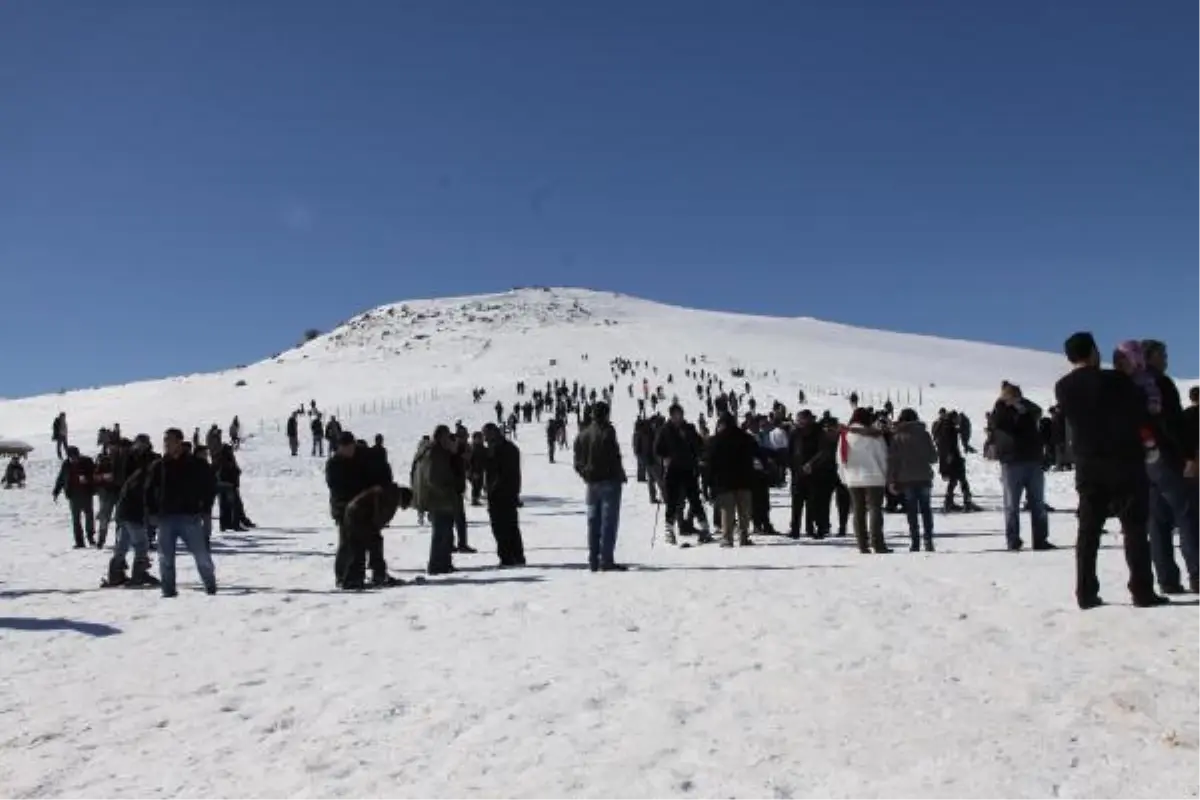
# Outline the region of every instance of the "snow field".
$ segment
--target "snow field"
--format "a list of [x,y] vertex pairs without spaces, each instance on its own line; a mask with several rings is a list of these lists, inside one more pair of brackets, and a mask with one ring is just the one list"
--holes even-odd
[[[240,452],[248,512],[263,527],[245,534],[214,534],[220,596],[205,597],[186,552],[179,555],[180,598],[163,602],[155,592],[97,589],[108,554],[71,550],[66,508],[49,500],[56,462],[43,444],[53,412],[66,409],[79,438],[117,419],[129,433],[262,417],[273,420],[313,396],[320,405],[435,387],[439,400],[346,423],[362,439],[383,432],[402,483],[419,435],[460,418],[472,429],[493,418],[496,398],[510,405],[516,380],[559,376],[601,386],[612,356],[647,357],[674,373],[681,398],[693,417],[682,355],[697,350],[722,363],[744,357],[747,370],[778,368],[778,383],[750,378],[761,406],[774,390],[787,402],[800,372],[829,383],[884,387],[891,371],[938,384],[920,411],[926,419],[939,404],[968,410],[981,434],[983,405],[1002,376],[1044,387],[1054,375],[1053,359],[960,343],[956,362],[915,354],[901,362],[906,338],[871,333],[881,352],[824,372],[823,341],[776,335],[789,321],[748,321],[560,291],[552,299],[622,320],[616,325],[565,328],[544,315],[532,330],[474,330],[458,319],[425,353],[377,358],[377,342],[341,347],[319,339],[309,356],[248,367],[244,390],[225,374],[0,404],[4,432],[36,440],[27,490],[0,493],[5,558],[0,560],[0,796],[699,796],[1083,796],[1197,796],[1197,610],[1193,605],[1141,611],[1129,607],[1115,523],[1101,557],[1102,594],[1113,606],[1082,614],[1072,603],[1074,515],[1051,515],[1052,553],[1005,553],[996,467],[971,459],[971,482],[986,513],[937,517],[939,553],[909,554],[904,519],[886,517],[892,556],[862,556],[846,538],[815,542],[759,537],[757,548],[679,550],[650,543],[656,513],[640,483],[626,486],[618,558],[640,568],[627,574],[588,573],[583,492],[566,459],[548,464],[540,425],[521,429],[526,504],[521,517],[529,567],[498,572],[484,509],[468,508],[476,556],[455,556],[462,573],[416,586],[350,595],[332,589],[333,534],[320,459],[288,457],[283,435],[255,436]],[[429,540],[411,512],[401,512],[384,536],[392,572],[410,578],[425,565]],[[630,475],[635,474],[628,448],[634,404],[618,380],[614,413]],[[1075,508],[1070,475],[1051,475],[1048,501],[1062,511]],[[511,318],[531,317],[537,295],[516,293]],[[773,521],[786,528],[787,495],[777,493]],[[468,351],[459,337],[489,338],[489,347]],[[487,386],[485,402],[471,404],[469,387]],[[655,338],[646,335],[651,313],[662,315]]]

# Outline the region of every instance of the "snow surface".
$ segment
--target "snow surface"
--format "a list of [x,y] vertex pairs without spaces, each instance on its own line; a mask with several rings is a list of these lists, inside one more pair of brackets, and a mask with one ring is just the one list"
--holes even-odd
[[[483,424],[497,398],[510,404],[518,377],[536,385],[556,376],[606,386],[611,357],[648,358],[675,379],[684,406],[696,411],[683,357],[703,354],[720,375],[743,366],[762,406],[776,396],[794,408],[796,387],[807,387],[811,408],[846,413],[842,392],[909,397],[927,419],[940,406],[963,408],[980,424],[1002,377],[1020,383],[1040,402],[1064,367],[1056,355],[872,331],[802,319],[783,320],[694,311],[584,290],[528,290],[483,297],[410,302],[379,308],[296,350],[243,369],[0,403],[0,430],[34,443],[27,490],[0,492],[4,558],[0,560],[0,796],[1063,796],[1197,797],[1197,608],[1129,608],[1123,559],[1111,536],[1101,556],[1102,592],[1112,606],[1083,614],[1072,603],[1074,515],[1053,514],[1050,535],[1063,549],[1048,553],[1005,553],[995,466],[971,460],[971,479],[986,514],[938,518],[938,554],[909,554],[901,517],[886,518],[894,556],[861,556],[845,539],[797,543],[765,537],[751,550],[650,547],[656,516],[640,483],[626,487],[618,557],[641,568],[626,574],[587,573],[582,488],[567,463],[548,464],[539,425],[521,430],[526,493],[522,521],[530,567],[498,572],[484,513],[469,508],[477,556],[456,557],[463,573],[423,585],[349,596],[332,590],[333,533],[319,459],[289,457],[280,429],[288,411],[313,398],[363,438],[384,433],[398,475],[405,475],[417,439],[439,422]],[[221,595],[205,597],[186,552],[180,559],[181,597],[168,603],[153,592],[96,589],[109,554],[71,550],[66,510],[49,499],[56,462],[47,443],[51,418],[66,410],[73,437],[90,452],[97,427],[120,421],[126,434],[241,420],[254,435],[240,452],[247,505],[260,530],[214,538]],[[392,571],[409,578],[426,564],[428,534],[404,511],[385,534]],[[1061,511],[1075,508],[1069,476],[1051,475],[1048,500]],[[619,380],[613,417],[627,444],[634,406]],[[786,527],[786,498],[779,494],[773,518]],[[490,390],[482,405],[470,402],[473,385]]]

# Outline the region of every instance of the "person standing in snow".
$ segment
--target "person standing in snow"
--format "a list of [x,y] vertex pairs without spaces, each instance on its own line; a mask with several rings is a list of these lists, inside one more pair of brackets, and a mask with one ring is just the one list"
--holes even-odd
[[751,436],[739,428],[735,418],[727,413],[718,418],[716,432],[708,440],[704,461],[706,466],[707,477],[718,513],[722,536],[721,547],[730,547],[734,545],[733,533],[736,522],[741,547],[754,544],[749,534],[752,514],[752,489],[756,480],[754,463],[757,447]]
[[484,476],[487,488],[487,508],[501,567],[525,566],[526,562],[518,515],[519,501],[521,489],[521,455],[517,446],[504,438],[498,427],[491,423],[484,425],[483,433],[487,447],[479,446],[483,458]]
[[1155,607],[1169,602],[1155,592],[1147,528],[1149,491],[1146,464],[1149,439],[1153,436],[1149,423],[1145,399],[1131,379],[1118,371],[1101,369],[1099,352],[1092,334],[1080,331],[1067,338],[1063,348],[1073,370],[1055,384],[1056,401],[1072,431],[1078,508],[1078,536],[1075,551],[1077,604],[1082,611],[1102,606],[1096,566],[1103,524],[1114,508],[1121,522],[1123,546],[1129,573],[1128,587],[1135,607]]
[[413,503],[418,510],[428,515],[432,529],[428,567],[428,575],[438,575],[453,573],[454,531],[455,519],[462,502],[462,486],[465,481],[462,460],[457,451],[457,446],[448,426],[438,425],[430,441],[422,443],[414,462]]
[[699,496],[698,469],[700,442],[695,430],[685,420],[682,407],[675,403],[670,407],[668,422],[658,432],[654,445],[654,454],[663,464],[665,504],[665,540],[667,544],[676,544],[676,525],[680,523],[685,500],[698,511],[701,544],[712,541],[707,519]]
[[[796,423],[790,435],[789,450],[791,458],[791,520],[789,528],[789,538],[800,539],[801,523],[805,523],[807,533],[811,538],[822,539],[828,534],[829,505],[832,492],[832,485],[826,470],[822,469],[822,463],[829,455],[826,438],[810,410],[804,409],[796,414]],[[824,501],[824,519],[826,523],[822,530],[816,523],[820,517],[819,504]],[[823,490],[828,483],[828,491]]]
[[840,432],[838,462],[843,481],[849,490],[853,514],[853,524],[858,547],[861,553],[887,554],[891,552],[884,539],[883,526],[883,497],[888,475],[888,447],[881,431],[871,425],[871,414],[866,408],[858,407],[853,411],[849,426]]
[[147,516],[157,518],[159,562],[162,596],[167,599],[177,596],[175,562],[177,541],[182,538],[192,555],[206,591],[210,596],[217,593],[215,570],[210,551],[205,541],[201,517],[211,506],[211,500],[216,491],[214,474],[208,464],[186,452],[183,433],[174,427],[164,433],[164,456],[151,465],[147,479],[145,494]]
[[[140,438],[128,447],[121,470],[126,476],[121,485],[114,513],[116,532],[113,554],[109,563],[108,574],[103,586],[114,587],[128,584],[132,586],[159,586],[159,581],[150,573],[149,546],[145,497],[145,489],[150,467],[158,458],[147,441]],[[126,556],[132,548],[134,556],[131,575],[126,575]]]
[[95,488],[95,465],[92,459],[81,455],[77,447],[68,446],[66,450],[66,459],[62,464],[52,494],[54,501],[57,502],[59,495],[65,493],[69,504],[76,550],[85,548],[84,535],[86,530],[86,544],[96,545],[93,500]]
[[993,409],[991,419],[994,452],[1000,464],[1004,493],[1005,531],[1008,549],[1015,551],[1022,549],[1023,545],[1020,534],[1021,493],[1027,493],[1031,519],[1033,551],[1055,549],[1048,539],[1048,518],[1044,494],[1044,475],[1041,464],[1042,445],[1038,425],[1042,412],[1039,406],[1024,398],[1019,387],[1006,381],[1002,384],[1001,395]]
[[931,499],[933,468],[938,459],[932,437],[914,409],[903,409],[894,428],[888,452],[888,482],[894,492],[904,498],[911,543],[910,551],[918,553],[922,541],[920,525],[924,526],[924,544],[926,552],[934,552],[933,540],[934,528]]
[[56,448],[56,456],[60,461],[64,459],[69,445],[66,412],[60,412],[54,420],[52,424],[52,440],[55,444]]
[[286,433],[290,452],[293,457],[298,456],[299,443],[298,424],[297,415],[294,413],[289,416],[286,425]]
[[102,549],[107,539],[108,530],[119,495],[125,479],[124,469],[131,443],[126,440],[112,438],[108,446],[102,450],[96,461],[95,486],[98,503],[97,519],[98,527],[97,548]]
[[311,418],[310,425],[310,432],[312,439],[311,455],[315,457],[324,457],[324,426],[319,415],[315,415]]
[[241,439],[241,424],[238,416],[236,414],[230,425],[229,430],[230,443],[235,451],[240,449]]
[[574,468],[587,487],[585,501],[587,506],[589,566],[592,571],[624,571],[626,566],[615,562],[615,548],[618,536],[622,487],[627,482],[616,432],[609,420],[610,410],[606,402],[597,402],[593,408],[591,424],[576,437],[574,448]]

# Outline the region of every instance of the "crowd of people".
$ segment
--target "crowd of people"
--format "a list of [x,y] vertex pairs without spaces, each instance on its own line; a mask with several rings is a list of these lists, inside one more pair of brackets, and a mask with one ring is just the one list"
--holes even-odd
[[[754,545],[753,535],[772,535],[770,489],[790,488],[789,538],[853,535],[862,554],[891,553],[883,534],[885,512],[906,514],[912,551],[934,552],[936,535],[932,492],[936,473],[945,481],[944,512],[977,511],[967,478],[965,454],[973,453],[971,421],[963,411],[942,409],[928,427],[914,408],[864,407],[850,394],[848,421],[804,407],[792,414],[778,399],[761,413],[744,369],[737,369],[729,384],[700,357],[687,356],[681,380],[644,360],[613,358],[610,383],[599,387],[558,378],[536,386],[519,379],[512,404],[494,403],[495,418],[473,434],[461,423],[440,426],[419,442],[404,487],[397,483],[381,435],[370,446],[310,403],[289,415],[286,438],[292,455],[298,455],[300,420],[308,416],[313,455],[324,457],[331,516],[339,532],[334,581],[344,590],[397,585],[385,561],[382,531],[399,510],[412,508],[431,531],[427,574],[452,574],[455,554],[471,554],[465,506],[486,506],[501,568],[526,565],[519,515],[522,487],[518,429],[543,420],[549,461],[566,446],[574,422],[573,467],[584,485],[590,569],[600,572],[625,570],[616,557],[623,486],[629,481],[610,411],[621,383],[638,408],[631,441],[637,481],[647,485],[649,501],[661,507],[664,542],[678,546],[683,535],[729,547]],[[1163,594],[1200,591],[1197,537],[1197,393],[1186,410],[1167,371],[1167,349],[1159,342],[1123,342],[1113,354],[1113,369],[1101,369],[1094,338],[1081,332],[1064,345],[1073,370],[1058,383],[1053,409],[1048,415],[1017,386],[1005,381],[985,422],[984,456],[1000,465],[1007,547],[1022,551],[1021,511],[1029,511],[1032,550],[1051,550],[1044,474],[1049,469],[1075,469],[1078,490],[1077,597],[1081,609],[1100,604],[1094,566],[1102,525],[1111,515],[1120,518],[1134,604],[1142,606],[1164,603]],[[243,440],[236,416],[225,440],[215,424],[201,442],[199,427],[189,443],[177,428],[166,431],[161,457],[144,434],[127,441],[117,425],[99,432],[100,453],[93,462],[68,443],[66,414],[57,416],[51,434],[63,461],[52,495],[67,497],[76,547],[104,547],[111,523],[118,531],[105,585],[161,585],[163,596],[175,596],[175,545],[181,538],[193,556],[207,592],[218,591],[211,551],[212,510],[219,503],[220,530],[252,529],[242,501],[236,451]],[[688,422],[678,393],[687,381],[703,411]],[[160,579],[150,574],[148,554],[157,533]],[[1186,588],[1173,554],[1176,529],[1188,576]],[[482,386],[471,393],[477,405],[488,393]],[[133,550],[133,571],[126,576],[128,551]]]

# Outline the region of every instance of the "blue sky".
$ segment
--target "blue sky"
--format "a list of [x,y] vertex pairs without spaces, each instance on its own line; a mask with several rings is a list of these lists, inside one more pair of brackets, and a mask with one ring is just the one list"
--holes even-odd
[[1175,373],[1195,376],[1197,369],[1197,4],[1180,0],[1032,0],[1009,2],[858,0],[641,1],[479,0],[197,1],[17,0],[0,4],[0,272],[9,341],[1,396],[226,367],[258,360],[370,306],[405,298],[485,292],[532,284],[584,285],[688,305],[787,315],[1056,350],[1071,330],[1090,327],[1104,341],[1150,335],[1171,342]]

